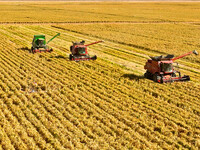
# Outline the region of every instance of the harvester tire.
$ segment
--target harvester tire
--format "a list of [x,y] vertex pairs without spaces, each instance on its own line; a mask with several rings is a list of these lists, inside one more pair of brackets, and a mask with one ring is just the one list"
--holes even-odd
[[31,53],[33,53],[33,47],[31,47],[30,52]]
[[170,76],[175,77],[176,77],[176,74],[174,73]]
[[152,78],[152,76],[150,72],[146,71],[146,73],[144,75],[145,78],[150,79]]
[[158,82],[158,74],[156,72],[153,76],[153,80],[154,82]]
[[147,78],[148,78],[147,71],[145,74],[144,72],[144,77]]
[[72,60],[73,57],[71,53],[69,56],[70,61],[71,60]]
[[163,80],[163,75],[161,75],[160,78],[160,83],[164,83]]
[[70,46],[70,50],[72,53],[72,47],[74,46]]
[[34,48],[33,50],[33,54],[36,53],[37,49],[38,48]]

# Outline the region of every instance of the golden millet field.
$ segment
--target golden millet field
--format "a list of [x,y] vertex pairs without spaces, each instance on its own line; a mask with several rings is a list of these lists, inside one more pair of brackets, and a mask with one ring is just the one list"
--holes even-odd
[[[0,2],[0,150],[25,149],[60,149],[77,149],[108,150],[163,149],[167,150],[176,149],[187,149],[196,150],[200,149],[200,56],[190,55],[178,60],[180,70],[182,74],[190,75],[191,81],[187,82],[178,82],[163,84],[156,83],[143,77],[145,63],[150,56],[173,54],[177,56],[193,50],[200,51],[200,3],[188,2],[144,2],[140,3],[128,2]],[[98,56],[97,61],[83,61],[79,62],[69,61],[70,47],[72,41],[80,41],[85,40],[87,44],[102,39],[106,42],[89,46],[89,54]],[[57,33],[62,33],[48,45],[55,50],[51,53],[39,53],[33,54],[29,52],[33,36],[39,34],[44,34],[48,40]]]

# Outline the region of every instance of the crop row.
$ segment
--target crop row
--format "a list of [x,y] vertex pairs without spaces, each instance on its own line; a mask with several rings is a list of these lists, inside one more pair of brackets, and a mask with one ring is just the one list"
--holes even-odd
[[[11,39],[19,39],[14,42],[18,45],[12,47],[9,51],[2,53],[2,59],[6,68],[17,70],[19,66],[23,67],[19,70],[25,70],[31,78],[36,80],[41,83],[38,92],[27,95],[24,101],[32,100],[29,105],[31,113],[35,114],[35,119],[41,122],[38,126],[48,128],[39,132],[43,138],[47,137],[42,132],[53,134],[43,118],[49,118],[51,123],[57,118],[62,127],[66,128],[79,137],[72,144],[77,148],[76,141],[82,141],[85,145],[90,146],[91,140],[98,144],[102,141],[105,145],[117,148],[121,146],[135,145],[131,139],[135,139],[135,142],[140,144],[144,142],[147,147],[155,146],[155,142],[161,147],[168,146],[174,143],[176,147],[182,146],[190,148],[192,140],[186,134],[191,134],[194,136],[198,133],[198,126],[191,124],[200,118],[192,110],[188,111],[178,105],[179,96],[188,97],[188,100],[182,100],[183,105],[187,108],[196,101],[193,110],[198,104],[198,98],[189,90],[190,97],[183,91],[177,91],[169,99],[166,91],[173,91],[177,86],[181,88],[181,84],[176,84],[171,86],[163,85],[160,87],[156,84],[157,91],[150,90],[154,85],[149,81],[144,80],[132,81],[126,78],[120,77],[125,72],[120,68],[101,59],[91,64],[90,62],[83,62],[79,64],[67,61],[64,59],[59,59],[53,58],[54,54],[42,54],[33,56],[25,52],[16,50],[20,45],[26,46],[27,42],[24,37],[30,37],[26,35],[21,39],[17,38],[23,36],[19,34],[16,38],[8,28],[7,32]],[[58,137],[58,144],[64,145],[65,140],[60,137],[70,134],[62,131],[63,135],[58,132],[62,130],[52,124],[51,128],[59,130],[54,134]],[[53,83],[58,85],[59,90],[51,91],[44,84],[50,85]],[[74,126],[79,126],[74,129],[67,126],[68,119]],[[176,142],[170,140],[169,135],[178,139]],[[187,120],[183,117],[187,115],[193,117]],[[13,76],[11,72],[7,77],[11,76],[14,80],[16,72]],[[119,144],[115,146],[116,143],[111,142],[117,139]],[[143,95],[144,90],[150,94]],[[163,87],[167,88],[164,91],[160,91]],[[19,78],[18,81],[22,82],[24,80]],[[8,85],[13,83],[5,81]],[[39,115],[45,113],[45,117]],[[195,129],[193,132],[187,133],[193,129]],[[51,61],[46,61],[51,57]],[[85,116],[89,116],[84,121]],[[188,84],[192,86],[193,82]],[[6,46],[8,43],[2,44]],[[19,104],[22,108],[23,104]],[[92,128],[96,124],[96,128]],[[176,130],[172,131],[176,126]],[[42,83],[44,80],[47,83]],[[184,143],[179,142],[184,140]],[[51,144],[55,147],[57,145]],[[107,66],[106,68],[101,66]],[[146,120],[152,120],[147,122]],[[168,126],[163,124],[169,124]],[[120,127],[122,131],[120,133]],[[50,139],[44,139],[48,141]]]

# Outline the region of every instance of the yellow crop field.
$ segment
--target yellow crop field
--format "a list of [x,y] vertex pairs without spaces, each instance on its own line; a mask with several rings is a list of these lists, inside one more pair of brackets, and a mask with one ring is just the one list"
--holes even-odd
[[[178,56],[193,50],[199,51],[200,45],[199,37],[200,33],[200,3],[172,2],[148,2],[139,3],[129,2],[0,2],[0,149],[75,149],[90,149],[94,150],[111,149],[123,150],[130,149],[189,149],[196,150],[200,149],[200,56],[190,55],[178,60],[180,73],[190,76],[191,82],[177,82],[160,84],[144,78],[144,65],[150,56],[155,56],[171,54]],[[100,40],[105,42],[89,46],[89,54],[98,56],[96,61],[69,61],[70,47],[73,41],[80,41],[84,39],[87,44]],[[34,35],[44,34],[48,40],[57,33],[62,33],[48,44],[55,50],[51,53],[30,53],[31,43]]]

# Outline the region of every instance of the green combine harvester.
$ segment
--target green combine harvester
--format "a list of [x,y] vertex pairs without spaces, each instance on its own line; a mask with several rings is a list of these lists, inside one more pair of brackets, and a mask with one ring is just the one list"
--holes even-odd
[[48,47],[50,46],[46,45],[53,40],[55,38],[61,34],[59,33],[57,34],[47,42],[46,41],[45,35],[34,35],[34,37],[32,43],[31,52],[34,53],[41,52],[39,53],[44,52],[52,52],[53,50],[54,49]]

